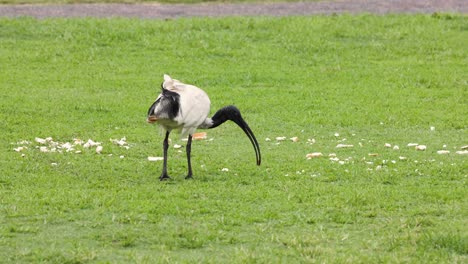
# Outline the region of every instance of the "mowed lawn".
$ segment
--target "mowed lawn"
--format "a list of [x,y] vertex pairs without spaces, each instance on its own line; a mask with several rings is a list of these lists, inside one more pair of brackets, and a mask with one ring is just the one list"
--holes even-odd
[[[108,19],[0,19],[0,166],[0,262],[101,263],[400,263],[464,263],[468,262],[467,159],[462,148],[467,145],[468,18],[461,15],[434,14],[430,15],[350,15],[272,18],[191,18],[170,20]],[[164,73],[202,88],[210,95],[213,112],[223,106],[233,103],[240,108],[260,143],[263,161],[262,166],[256,166],[253,148],[241,130],[231,123],[209,131],[207,140],[194,141],[192,148],[193,180],[186,180],[185,142],[173,133],[169,157],[170,182],[158,182],[162,162],[148,162],[148,156],[162,156],[163,135],[156,126],[145,123],[146,112],[158,94]],[[102,144],[102,153],[83,146],[89,139]],[[321,152],[321,157],[307,159],[306,154]],[[110,141],[125,138],[123,147]],[[425,146],[425,150],[416,150],[412,143]]]

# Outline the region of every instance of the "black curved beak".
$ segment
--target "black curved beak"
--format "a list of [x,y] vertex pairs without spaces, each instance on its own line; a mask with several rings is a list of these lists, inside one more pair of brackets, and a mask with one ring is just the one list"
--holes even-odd
[[245,132],[246,136],[247,135],[253,146],[256,154],[256,163],[259,167],[261,164],[261,155],[259,145],[254,134],[248,125],[245,121],[241,116],[236,117],[238,118],[234,118],[230,120],[234,122]]
[[213,122],[209,128],[214,128],[224,123],[225,121],[230,120],[237,124],[245,133],[247,135],[253,146],[256,154],[256,161],[257,165],[261,165],[261,155],[259,145],[252,131],[248,125],[243,118],[238,108],[232,105],[221,108],[221,109],[216,112],[212,118]]

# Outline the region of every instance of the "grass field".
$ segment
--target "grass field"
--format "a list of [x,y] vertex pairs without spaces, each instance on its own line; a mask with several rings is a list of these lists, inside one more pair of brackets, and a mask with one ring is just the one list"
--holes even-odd
[[[443,15],[333,16],[270,18],[197,18],[170,20],[88,19],[0,19],[1,102],[0,173],[0,262],[107,263],[223,263],[466,263],[468,259],[467,155],[456,154],[467,143],[468,20],[466,16]],[[185,181],[186,161],[183,149],[170,148],[169,171],[174,180],[158,182],[162,162],[148,162],[147,156],[162,156],[162,135],[157,128],[145,123],[146,111],[156,98],[163,73],[205,89],[211,97],[213,111],[227,104],[237,104],[259,140],[264,163],[257,168],[252,145],[233,123],[208,131],[208,140],[194,142],[192,152],[195,180]],[[52,137],[55,142],[73,142],[74,138],[102,142],[102,154],[78,145],[70,152],[42,152],[36,138]],[[113,144],[110,139],[126,137],[129,149]],[[426,151],[417,151],[407,143],[427,145]],[[321,152],[324,156],[307,160],[306,153]],[[173,134],[172,144],[186,144]],[[438,155],[437,150],[449,150],[450,154]],[[346,148],[335,148],[339,144],[354,145]],[[21,145],[28,148],[16,152]],[[275,137],[287,137],[278,142]]]

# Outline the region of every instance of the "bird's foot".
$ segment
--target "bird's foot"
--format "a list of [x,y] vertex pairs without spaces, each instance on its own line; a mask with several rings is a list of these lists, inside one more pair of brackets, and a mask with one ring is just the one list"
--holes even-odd
[[185,177],[186,180],[193,179],[193,178],[192,174],[190,174]]
[[159,177],[160,181],[163,181],[171,179],[167,174],[163,174]]

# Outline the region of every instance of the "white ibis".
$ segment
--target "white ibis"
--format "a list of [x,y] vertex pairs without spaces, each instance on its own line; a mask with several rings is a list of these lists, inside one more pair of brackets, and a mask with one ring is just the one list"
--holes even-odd
[[164,157],[162,173],[159,179],[162,181],[170,178],[167,172],[167,153],[169,145],[168,141],[169,135],[173,129],[181,132],[183,137],[188,135],[188,140],[186,148],[186,152],[188,164],[188,173],[186,179],[192,178],[191,153],[192,134],[196,131],[197,128],[208,129],[214,128],[229,120],[233,121],[243,130],[250,140],[254,148],[256,156],[256,164],[261,165],[261,157],[259,145],[252,131],[242,117],[238,108],[232,105],[224,107],[217,111],[211,119],[208,116],[210,109],[210,100],[207,94],[199,88],[193,85],[185,84],[165,74],[164,81],[161,86],[162,91],[148,110],[147,123],[153,123],[157,122],[165,131],[165,138],[163,144],[163,149]]

